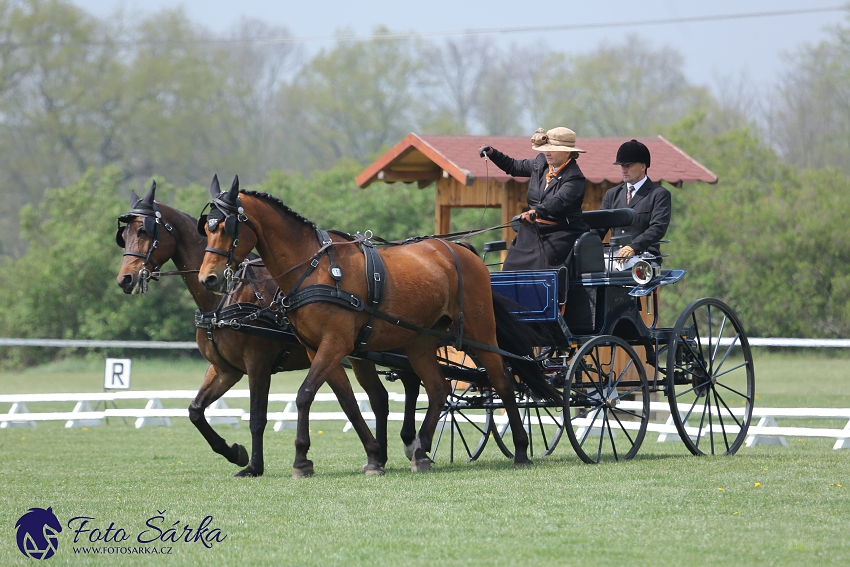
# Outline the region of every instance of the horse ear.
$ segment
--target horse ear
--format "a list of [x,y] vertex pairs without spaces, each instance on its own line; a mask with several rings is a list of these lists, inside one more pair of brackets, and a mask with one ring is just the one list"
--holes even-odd
[[230,203],[236,203],[236,199],[238,198],[239,190],[239,181],[238,176],[235,176],[232,185],[228,194],[227,198]]
[[204,214],[199,217],[197,224],[197,230],[200,235],[206,237],[207,235],[204,228],[207,223],[208,215]]
[[213,178],[210,188],[210,193],[214,199],[216,197],[221,193],[219,182],[216,174]]
[[134,207],[137,202],[141,200],[134,190],[131,190],[130,197],[130,204],[131,208]]
[[143,202],[152,208],[155,197],[156,184],[154,180],[150,189],[146,196],[144,197]]

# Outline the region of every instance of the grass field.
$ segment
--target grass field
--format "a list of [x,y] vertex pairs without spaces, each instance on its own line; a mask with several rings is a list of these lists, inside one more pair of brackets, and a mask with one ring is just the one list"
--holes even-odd
[[[27,565],[35,561],[22,556],[15,543],[15,522],[29,507],[51,507],[64,526],[57,554],[47,561],[55,565],[429,565],[809,565],[850,565],[850,451],[833,451],[831,440],[789,439],[790,447],[764,446],[745,448],[732,458],[693,458],[679,444],[659,443],[649,434],[636,460],[615,465],[591,466],[580,463],[565,440],[552,457],[535,459],[535,467],[517,470],[491,446],[476,463],[440,463],[431,474],[411,474],[396,436],[399,423],[391,423],[390,459],[385,477],[365,477],[358,472],[366,458],[354,433],[341,434],[342,422],[314,425],[311,455],[318,473],[311,479],[292,481],[293,432],[266,433],[266,475],[258,479],[232,479],[238,469],[211,451],[187,420],[175,420],[172,428],[148,427],[138,430],[113,419],[107,427],[64,429],[62,422],[0,431],[0,565]],[[848,357],[832,355],[769,355],[756,353],[758,406],[848,407]],[[112,521],[131,536],[125,543],[100,545],[141,546],[134,539],[159,512],[152,525],[196,528],[207,515],[226,538],[208,549],[199,543],[157,543],[173,549],[170,556],[74,554],[74,532],[66,527],[72,516],[91,516],[90,526],[105,530]],[[0,392],[97,391],[102,383],[102,362],[68,362],[25,372],[0,374]],[[133,361],[133,389],[196,388],[205,367],[201,362]],[[294,392],[303,374],[275,376],[272,391]],[[229,442],[249,443],[248,427],[219,429]],[[76,547],[93,547],[83,535]]]

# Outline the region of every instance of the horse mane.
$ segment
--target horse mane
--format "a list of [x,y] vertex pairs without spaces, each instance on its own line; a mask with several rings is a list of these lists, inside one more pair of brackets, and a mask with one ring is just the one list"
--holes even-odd
[[283,203],[281,199],[277,197],[264,192],[260,192],[251,190],[241,190],[240,193],[262,199],[282,209],[284,213],[292,216],[297,220],[315,230],[317,227],[315,223],[304,217]]

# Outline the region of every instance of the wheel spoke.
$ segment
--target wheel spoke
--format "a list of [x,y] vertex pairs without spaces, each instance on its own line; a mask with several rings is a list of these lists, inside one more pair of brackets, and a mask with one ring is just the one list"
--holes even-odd
[[[725,354],[720,362],[714,370],[714,375],[717,375],[728,357],[731,354],[732,350],[736,345],[740,337],[740,333],[737,333],[730,344],[726,350]],[[718,344],[719,347],[719,341]]]
[[747,361],[746,361],[730,369],[718,374],[715,374],[715,378],[719,378],[730,373],[731,372],[733,372],[739,368],[747,366],[751,362]]
[[[712,392],[714,396],[715,400],[715,406],[717,407],[718,415],[718,421],[720,425],[723,436],[724,442],[726,448],[726,452],[730,451],[729,450],[729,444],[725,427],[720,411],[719,399],[715,388],[712,388]],[[725,401],[724,404],[725,407]]]
[[605,425],[608,432],[609,438],[610,440],[615,461],[619,461],[616,446],[614,439],[613,432],[610,424],[610,420],[608,416],[608,412],[606,410],[605,415]]
[[[632,445],[634,445],[634,442],[624,425],[614,411],[612,411],[611,414],[620,426],[621,431],[626,435]],[[634,413],[630,415],[635,415]],[[626,412],[629,413],[631,412]]]

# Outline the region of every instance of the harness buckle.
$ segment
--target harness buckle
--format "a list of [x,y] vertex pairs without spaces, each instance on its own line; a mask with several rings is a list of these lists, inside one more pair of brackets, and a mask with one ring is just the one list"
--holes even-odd
[[230,326],[233,330],[237,330],[241,328],[242,325],[240,321],[236,319],[232,319],[230,322]]
[[381,280],[381,276],[379,272],[375,272],[373,275],[376,282],[380,282]]
[[318,258],[314,258],[310,263],[310,264],[312,268],[316,268],[319,264],[319,262]]
[[355,308],[359,308],[362,304],[362,302],[359,297],[355,296],[356,295],[351,295],[349,299],[350,304]]

